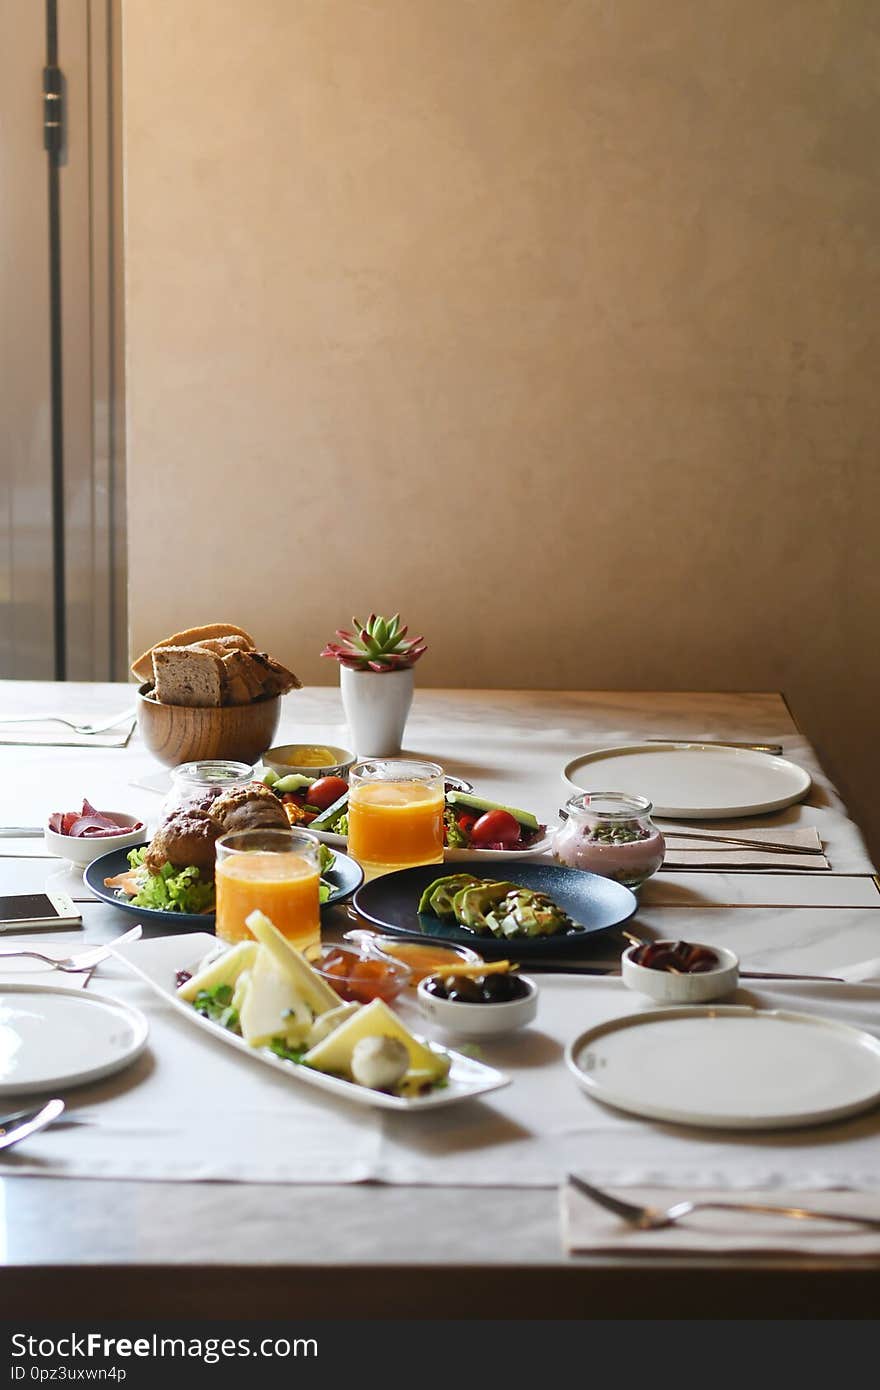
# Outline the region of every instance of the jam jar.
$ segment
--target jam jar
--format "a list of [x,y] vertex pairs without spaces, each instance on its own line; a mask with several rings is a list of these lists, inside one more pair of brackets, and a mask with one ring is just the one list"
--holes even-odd
[[664,838],[651,820],[652,804],[647,798],[618,792],[589,792],[572,797],[566,804],[567,817],[554,834],[553,855],[559,863],[610,878],[632,889],[637,888],[660,868],[665,854]]
[[217,759],[195,761],[179,765],[171,771],[172,786],[162,806],[163,816],[184,805],[195,805],[206,810],[217,796],[241,786],[246,786],[254,780],[254,767],[242,762]]

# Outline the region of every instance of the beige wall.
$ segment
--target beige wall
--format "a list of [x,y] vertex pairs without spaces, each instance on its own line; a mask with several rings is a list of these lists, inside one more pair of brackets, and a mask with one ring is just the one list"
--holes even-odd
[[862,817],[870,812],[878,672],[878,500],[880,196],[875,149],[880,100],[880,19],[866,0],[287,0],[126,0],[124,9],[131,644],[138,650],[171,628],[221,617],[244,624],[312,683],[337,679],[319,646],[354,611],[400,608],[431,645],[418,671],[424,684],[613,688],[781,688]]

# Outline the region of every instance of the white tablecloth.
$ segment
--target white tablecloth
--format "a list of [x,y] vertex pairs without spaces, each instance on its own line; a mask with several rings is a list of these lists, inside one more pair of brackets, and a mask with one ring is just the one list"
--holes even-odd
[[[146,1011],[152,1028],[149,1053],[120,1076],[66,1095],[75,1127],[47,1131],[0,1157],[0,1174],[24,1173],[50,1176],[303,1183],[376,1181],[431,1185],[550,1187],[573,1168],[601,1183],[692,1184],[719,1187],[880,1187],[880,1109],[839,1124],[794,1132],[722,1134],[644,1121],[603,1107],[581,1091],[563,1063],[564,1044],[593,1023],[647,1006],[617,980],[542,975],[539,1016],[531,1029],[480,1046],[484,1060],[512,1074],[513,1085],[491,1096],[429,1113],[404,1115],[362,1109],[316,1092],[232,1051],[177,1015],[117,962],[99,968],[90,988],[134,1003]],[[772,990],[740,990],[739,1001],[811,1011],[880,1033],[880,984],[821,985],[785,984]]]

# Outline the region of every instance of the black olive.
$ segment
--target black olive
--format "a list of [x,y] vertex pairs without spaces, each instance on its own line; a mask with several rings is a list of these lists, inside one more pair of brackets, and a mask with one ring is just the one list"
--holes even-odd
[[427,980],[425,987],[427,993],[440,998],[447,998],[447,988],[445,980],[441,977],[432,977]]
[[484,1001],[481,989],[475,980],[465,977],[453,977],[447,981],[447,998],[450,1002],[477,1003]]
[[507,974],[498,974],[486,977],[483,983],[483,996],[486,1002],[508,1002],[525,996],[527,988],[516,976]]

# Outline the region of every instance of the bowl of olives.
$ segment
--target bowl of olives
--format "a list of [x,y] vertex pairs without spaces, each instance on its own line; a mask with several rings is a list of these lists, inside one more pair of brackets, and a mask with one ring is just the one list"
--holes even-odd
[[532,1022],[537,1014],[538,990],[534,980],[514,972],[490,972],[483,974],[433,974],[421,980],[417,989],[418,1002],[426,1016],[447,1032],[465,1038],[482,1038],[509,1033]]
[[683,941],[660,940],[631,946],[622,954],[621,973],[625,985],[652,998],[659,1003],[682,1004],[705,1003],[732,993],[738,985],[739,962],[735,953],[726,948]]

